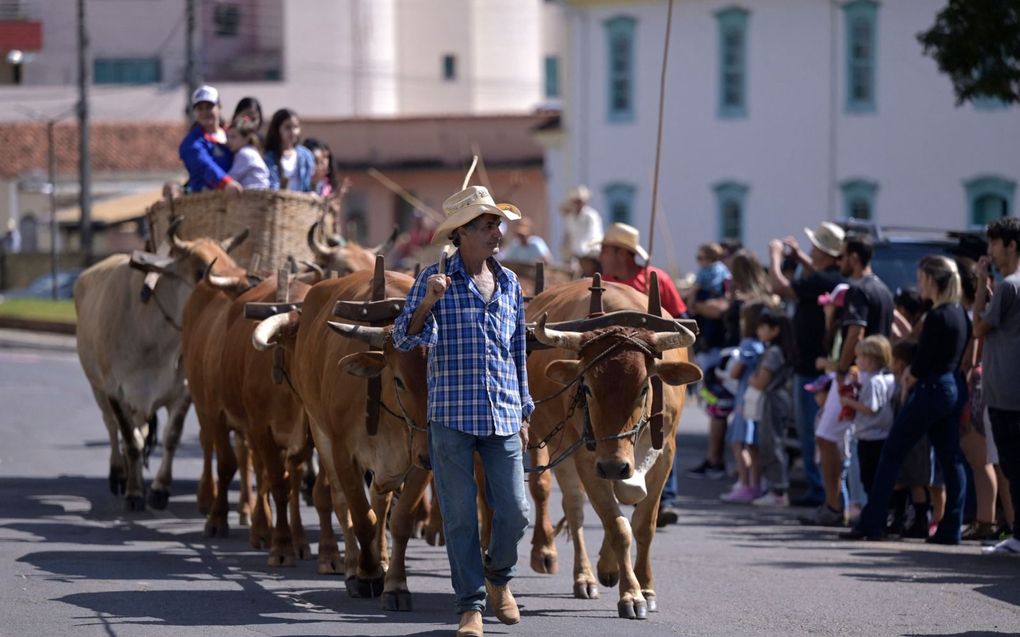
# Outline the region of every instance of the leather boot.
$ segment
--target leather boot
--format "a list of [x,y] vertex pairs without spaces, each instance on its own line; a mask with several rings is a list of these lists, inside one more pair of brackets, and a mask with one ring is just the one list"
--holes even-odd
[[488,604],[497,618],[504,624],[509,625],[515,624],[520,622],[520,613],[516,602],[510,590],[508,585],[497,586],[486,579],[485,584],[487,594]]
[[476,610],[471,610],[461,614],[458,628],[456,632],[456,637],[483,637],[483,624],[481,612]]

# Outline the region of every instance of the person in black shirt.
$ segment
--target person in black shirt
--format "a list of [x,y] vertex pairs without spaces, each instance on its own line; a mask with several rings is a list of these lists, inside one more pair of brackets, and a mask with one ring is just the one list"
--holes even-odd
[[[818,409],[814,394],[805,390],[804,386],[812,382],[818,374],[815,361],[826,354],[825,347],[826,322],[823,307],[817,302],[820,295],[829,293],[839,284],[845,282],[837,263],[845,236],[841,227],[825,221],[814,230],[804,229],[812,245],[810,254],[805,254],[792,236],[782,240],[774,240],[769,243],[770,272],[774,292],[787,299],[796,300],[796,308],[793,323],[797,354],[794,360],[794,408],[806,478],[808,482],[808,491],[802,498],[793,500],[794,505],[817,507],[824,502],[825,494],[819,469],[815,461],[815,422]],[[799,279],[791,281],[782,272],[783,257],[788,250],[801,263],[802,275]]]
[[[839,261],[841,274],[850,280],[839,324],[842,336],[842,349],[837,361],[831,361],[823,357],[818,360],[818,367],[830,372],[836,372],[838,385],[842,387],[847,373],[854,361],[857,343],[872,335],[890,336],[893,317],[893,295],[882,281],[872,273],[870,264],[873,252],[872,241],[866,237],[855,236],[847,239]],[[827,510],[819,509],[814,519],[808,518],[803,521],[810,524],[817,523],[828,526],[830,521],[837,522],[844,516],[843,481],[848,459],[844,453],[847,432],[853,421],[840,419],[838,414],[842,407],[837,400],[826,401],[823,414],[815,431]]]
[[927,435],[943,469],[947,495],[946,511],[934,535],[926,539],[929,543],[958,544],[960,540],[966,479],[959,451],[959,415],[958,384],[955,376],[971,335],[969,319],[960,304],[960,280],[955,262],[940,256],[928,256],[921,260],[918,271],[918,289],[923,298],[935,304],[925,316],[917,352],[905,376],[910,392],[884,444],[868,502],[854,528],[840,535],[841,539],[880,539],[884,532],[889,502],[901,466],[907,454],[922,436]]

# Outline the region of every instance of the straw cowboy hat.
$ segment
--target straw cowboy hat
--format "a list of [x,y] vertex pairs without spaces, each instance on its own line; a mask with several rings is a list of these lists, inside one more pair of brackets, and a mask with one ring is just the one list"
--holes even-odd
[[815,230],[805,227],[804,231],[810,241],[816,248],[832,257],[837,257],[842,253],[845,236],[844,230],[836,224],[829,222],[821,222]]
[[648,257],[648,253],[640,244],[640,235],[638,229],[627,224],[617,222],[608,227],[601,242],[596,242],[592,244],[593,249],[599,249],[604,245],[614,246],[623,248],[633,253],[647,261]]
[[436,230],[433,236],[432,243],[437,246],[449,242],[449,235],[456,229],[485,214],[495,214],[508,221],[515,221],[521,219],[522,215],[516,207],[510,204],[502,203],[496,204],[486,188],[479,186],[472,186],[451,196],[444,201],[443,208],[446,217]]

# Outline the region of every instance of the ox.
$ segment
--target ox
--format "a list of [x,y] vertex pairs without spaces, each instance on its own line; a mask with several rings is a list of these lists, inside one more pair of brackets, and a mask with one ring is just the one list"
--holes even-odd
[[[247,237],[246,232],[220,243],[206,238],[175,245],[169,258],[151,257],[133,262],[128,255],[114,255],[90,267],[79,278],[73,291],[78,319],[77,346],[80,361],[108,430],[111,447],[109,482],[115,495],[124,491],[128,510],[143,510],[145,505],[142,471],[144,442],[149,434],[149,422],[159,408],[166,408],[170,417],[164,436],[164,457],[150,488],[148,500],[152,508],[162,509],[167,505],[172,477],[172,461],[180,440],[184,418],[191,403],[180,366],[182,308],[196,281],[209,269],[216,275],[227,276],[236,268],[227,253]],[[145,304],[140,299],[144,290],[145,273],[141,270],[163,272]],[[123,454],[118,437],[124,442]]]
[[[289,377],[310,419],[312,436],[331,489],[333,507],[344,534],[347,593],[355,597],[374,597],[383,594],[383,607],[392,610],[411,610],[411,600],[406,581],[405,555],[414,520],[414,511],[425,491],[428,477],[428,449],[424,426],[426,422],[426,351],[421,347],[405,354],[394,350],[386,329],[331,321],[336,301],[370,301],[372,289],[372,273],[358,271],[348,276],[319,282],[307,293],[301,311],[278,315],[262,321],[253,336],[254,347],[263,349],[279,342],[290,360]],[[364,416],[368,400],[367,377],[381,377],[381,401],[377,433],[369,435]],[[385,297],[405,298],[414,280],[396,272],[385,272]],[[394,547],[388,569],[384,569],[386,519],[393,492],[404,486],[389,523]],[[372,473],[371,503],[365,495],[365,473]],[[382,351],[366,351],[364,341]],[[354,338],[337,338],[333,330]]]
[[372,249],[366,248],[352,242],[347,242],[337,235],[333,236],[327,241],[322,240],[321,236],[322,220],[309,227],[307,235],[307,244],[313,255],[317,265],[327,271],[331,270],[342,276],[357,271],[367,270],[371,271],[375,263],[376,255],[384,255],[392,248],[397,236],[398,229],[396,227],[386,241]]
[[[545,328],[546,320],[561,321],[585,318],[589,305],[589,279],[552,287],[534,298],[526,311],[530,321],[539,320],[534,332],[537,340],[556,349],[531,352],[528,363],[533,396],[551,398],[538,404],[530,422],[532,444],[548,440],[548,446],[532,456],[536,465],[572,441],[586,440],[569,462],[556,465],[555,472],[563,494],[563,504],[574,547],[574,592],[576,597],[593,598],[599,595],[583,541],[583,486],[606,532],[598,561],[598,581],[607,586],[620,585],[619,616],[639,620],[656,608],[651,562],[651,545],[661,493],[675,454],[675,432],[684,402],[684,385],[701,379],[701,370],[688,362],[686,348],[694,342],[694,334],[678,325],[679,331],[661,332],[615,326],[586,332],[560,332]],[[537,507],[531,566],[540,572],[555,571],[555,549],[548,511],[550,479],[547,473],[529,482]],[[646,311],[648,298],[630,287],[608,282],[603,298],[605,311]],[[650,432],[651,378],[656,376],[663,381],[663,447],[655,450]],[[632,523],[621,513],[620,504],[635,505]],[[637,539],[637,564],[631,562],[631,544]]]

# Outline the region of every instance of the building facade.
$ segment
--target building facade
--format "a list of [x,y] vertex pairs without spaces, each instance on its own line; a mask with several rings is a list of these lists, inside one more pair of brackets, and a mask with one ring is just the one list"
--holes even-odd
[[[1016,189],[1020,176],[1020,111],[988,100],[957,106],[949,81],[923,53],[915,35],[929,27],[944,3],[939,0],[900,2],[805,0],[675,0],[666,82],[658,219],[653,260],[678,272],[692,270],[698,243],[735,238],[763,256],[768,239],[791,234],[804,241],[802,227],[853,216],[888,225],[954,229],[977,228],[996,216],[1016,213]],[[607,222],[624,221],[639,227],[647,243],[655,152],[660,79],[667,20],[666,0],[569,0],[564,8],[563,113],[560,129],[543,133],[551,211],[573,184],[586,183]]]

